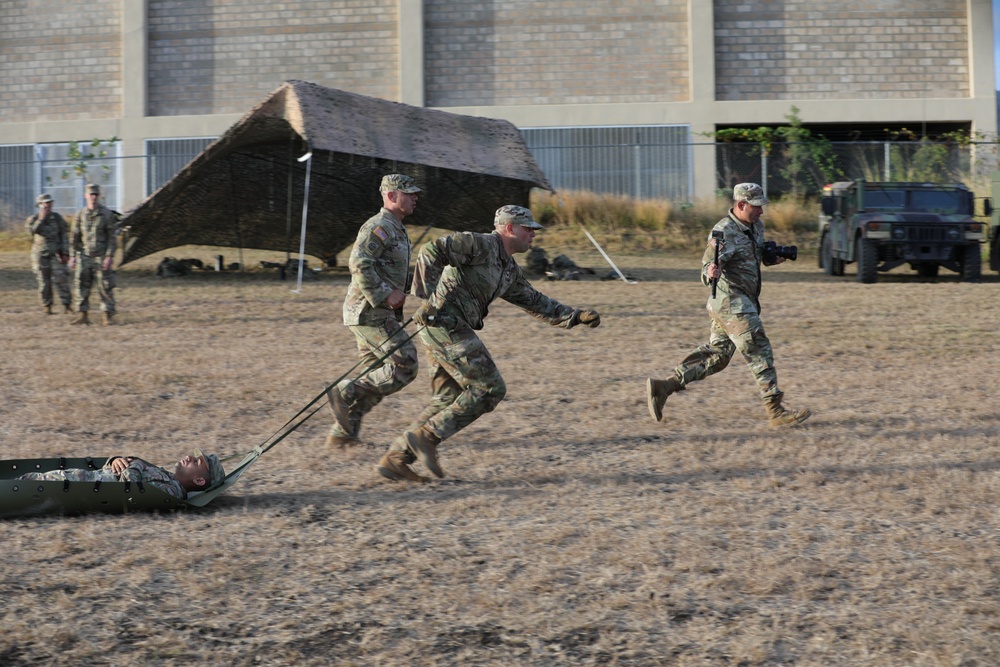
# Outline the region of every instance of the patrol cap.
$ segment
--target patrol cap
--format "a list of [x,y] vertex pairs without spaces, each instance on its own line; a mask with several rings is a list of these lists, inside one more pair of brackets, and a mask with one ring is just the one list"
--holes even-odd
[[225,472],[218,456],[214,454],[205,455],[200,448],[195,448],[193,453],[195,457],[204,459],[207,465],[209,477],[206,486],[206,488],[220,483],[225,477]]
[[53,198],[48,193],[39,194],[36,198],[36,207],[41,205],[45,203],[49,203],[53,202]]
[[88,194],[94,193],[99,194],[100,192],[100,187],[98,184],[90,183],[85,186],[85,193]]
[[765,195],[762,187],[755,183],[742,183],[734,186],[733,197],[734,202],[745,201],[753,206],[763,206],[769,203],[768,199]]
[[390,174],[383,176],[380,186],[380,192],[384,192],[399,191],[405,193],[417,193],[422,191],[421,188],[417,187],[413,178],[403,174]]
[[505,205],[496,210],[494,225],[498,227],[509,223],[518,225],[532,229],[543,229],[543,226],[533,219],[532,212],[528,209],[520,206],[512,205]]

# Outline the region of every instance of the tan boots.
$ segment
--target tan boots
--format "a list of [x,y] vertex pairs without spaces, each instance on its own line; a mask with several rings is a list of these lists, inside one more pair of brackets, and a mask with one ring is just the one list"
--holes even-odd
[[809,409],[793,410],[789,410],[782,406],[781,401],[781,396],[765,400],[765,407],[769,417],[769,426],[772,428],[777,428],[796,425],[801,423],[808,419],[812,414]]
[[377,472],[385,478],[395,481],[410,481],[420,483],[426,483],[430,481],[427,477],[421,476],[411,469],[408,465],[414,462],[415,458],[410,452],[406,452],[393,450],[386,453],[382,458],[376,467]]
[[78,315],[70,324],[73,325],[88,325],[90,324],[88,311],[81,311]]
[[445,474],[438,461],[437,454],[437,445],[442,441],[425,426],[415,431],[408,431],[403,435],[409,448],[420,462],[438,478],[444,478]]
[[651,378],[647,378],[647,403],[650,415],[658,422],[662,421],[663,417],[662,412],[663,407],[668,397],[675,392],[684,390],[684,388],[674,376],[666,380],[658,380]]

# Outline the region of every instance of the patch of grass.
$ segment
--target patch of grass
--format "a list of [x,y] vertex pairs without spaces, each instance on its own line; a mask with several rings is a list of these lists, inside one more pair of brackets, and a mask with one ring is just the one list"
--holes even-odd
[[[619,195],[605,195],[584,191],[569,191],[555,194],[537,189],[532,196],[531,207],[535,216],[547,229],[541,234],[548,243],[566,247],[589,246],[589,242],[581,228],[585,228],[603,245],[618,252],[667,251],[697,251],[703,249],[709,231],[726,213],[732,203],[725,198],[681,204],[661,199],[638,200]],[[815,245],[818,205],[813,201],[784,198],[767,206],[763,217],[768,237],[784,244]]]

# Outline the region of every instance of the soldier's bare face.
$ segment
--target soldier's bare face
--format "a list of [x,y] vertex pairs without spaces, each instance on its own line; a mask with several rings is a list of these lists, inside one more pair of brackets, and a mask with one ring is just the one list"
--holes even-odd
[[535,230],[521,225],[510,225],[512,228],[512,234],[514,239],[513,250],[516,253],[525,252],[530,248],[535,234]]
[[86,198],[87,208],[92,209],[96,208],[99,198],[99,193],[87,193]]
[[761,217],[763,210],[763,206],[755,206],[748,203],[747,201],[738,202],[734,208],[734,215],[744,224],[751,225],[755,224]]
[[204,458],[200,457],[196,457],[192,454],[186,455],[176,463],[174,472],[175,476],[180,483],[186,487],[196,479],[199,478],[208,479],[208,465]]
[[40,218],[45,218],[51,212],[53,204],[52,202],[43,202],[39,207]]
[[414,212],[418,198],[418,193],[410,193],[396,192],[399,199],[399,205],[405,215],[409,215]]

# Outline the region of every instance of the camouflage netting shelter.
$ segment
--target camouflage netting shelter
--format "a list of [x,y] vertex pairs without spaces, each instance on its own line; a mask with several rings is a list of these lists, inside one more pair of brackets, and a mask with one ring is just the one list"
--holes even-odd
[[405,221],[409,224],[456,230],[491,230],[494,209],[509,203],[527,206],[532,186],[552,190],[524,142],[519,130],[507,121],[460,115],[354,94],[301,81],[287,81],[204,150],[166,184],[126,214],[125,263],[161,250],[191,244],[298,252],[307,164],[296,159],[312,151],[305,254],[329,260],[353,242],[360,224],[377,212],[382,202],[377,191],[382,174],[397,172],[412,175],[423,189],[416,212]]

